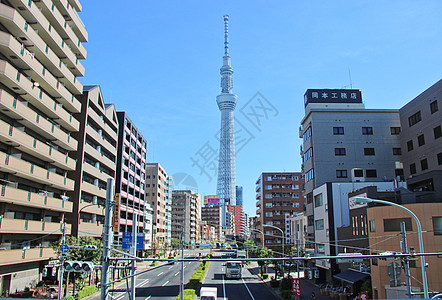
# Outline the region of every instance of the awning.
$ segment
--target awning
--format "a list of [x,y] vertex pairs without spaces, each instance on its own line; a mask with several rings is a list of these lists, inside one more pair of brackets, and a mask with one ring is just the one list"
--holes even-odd
[[370,274],[357,271],[352,269],[349,269],[345,271],[333,276],[335,278],[339,280],[347,282],[353,284],[356,282],[368,277],[370,277]]

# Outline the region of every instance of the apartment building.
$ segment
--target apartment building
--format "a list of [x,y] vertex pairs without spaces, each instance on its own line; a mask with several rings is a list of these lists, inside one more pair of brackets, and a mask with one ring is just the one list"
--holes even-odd
[[78,141],[78,149],[73,155],[76,159],[76,169],[68,174],[71,179],[75,181],[75,189],[67,194],[74,204],[72,214],[69,215],[69,221],[72,225],[72,235],[77,237],[82,236],[86,236],[101,237],[103,231],[105,199],[106,201],[107,180],[115,177],[117,145],[118,137],[118,121],[114,105],[104,103],[100,86],[84,86],[84,90],[83,94],[79,99],[82,104],[81,113],[74,115],[80,124],[80,131],[71,135]]
[[313,190],[318,187],[328,182],[375,181],[392,181],[398,176],[403,176],[403,169],[401,161],[401,148],[399,138],[401,127],[398,109],[365,109],[361,92],[355,89],[308,89],[304,96],[305,115],[301,122],[299,137],[303,139],[303,144],[301,148],[302,168],[305,179],[306,213],[308,220],[307,232],[309,241],[314,243],[314,224],[315,220],[314,211]]
[[244,237],[245,235],[245,218],[243,210],[243,207],[238,205],[227,205],[227,212],[231,214],[233,217],[233,222],[234,224],[232,234],[233,235],[237,237]]
[[402,152],[402,159],[406,181],[410,190],[415,192],[420,193],[421,197],[442,198],[442,131],[441,127],[442,119],[442,115],[440,110],[442,94],[442,80],[439,81],[401,108],[399,112],[402,129],[400,136],[400,140]]
[[172,238],[176,238],[181,240],[183,232],[184,234],[184,243],[187,245],[196,245],[201,239],[200,232],[201,210],[201,195],[197,194],[190,190],[176,190],[172,192]]
[[136,232],[144,232],[146,242],[146,232],[144,231],[145,197],[146,160],[147,142],[143,136],[133,123],[125,112],[117,112],[119,128],[118,133],[118,146],[117,157],[115,193],[119,195],[119,199],[118,204],[114,206],[115,212],[114,226],[115,242],[120,243],[123,232],[132,232],[133,221],[137,220],[137,227]]
[[[42,267],[54,256],[50,244],[60,239],[66,214],[73,211],[73,202],[66,194],[74,190],[74,181],[67,176],[68,172],[75,170],[75,158],[70,155],[77,150],[78,141],[71,135],[79,130],[80,125],[74,114],[81,113],[81,102],[75,97],[82,94],[83,88],[77,77],[83,76],[85,71],[81,61],[86,58],[86,51],[83,44],[88,39],[86,29],[76,13],[82,9],[80,4],[77,0],[63,1],[25,1],[13,0],[0,2],[0,187],[0,295],[22,290],[40,280]],[[66,233],[71,234],[71,224],[66,225]]]
[[286,215],[290,216],[303,210],[304,199],[302,189],[304,181],[301,172],[266,172],[261,174],[256,182],[256,197],[257,215],[256,228],[265,234],[264,246],[269,247],[278,247],[282,246],[282,236],[280,230],[270,227],[266,227],[262,225],[276,226],[284,231],[284,236],[286,235],[285,222]]
[[222,210],[220,206],[216,205],[206,205],[202,207],[201,214],[201,220],[206,223],[210,226],[214,227],[215,229],[216,236],[215,237],[216,241],[224,241],[222,227]]
[[146,163],[146,174],[145,201],[150,204],[153,210],[153,223],[152,240],[162,245],[170,245],[171,241],[171,201],[172,186],[171,184],[172,180],[159,163]]

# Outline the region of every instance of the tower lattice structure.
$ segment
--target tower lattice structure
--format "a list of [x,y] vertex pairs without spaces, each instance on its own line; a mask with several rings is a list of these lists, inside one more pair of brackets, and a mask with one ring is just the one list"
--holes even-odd
[[220,70],[221,77],[221,86],[222,90],[221,94],[217,96],[217,102],[221,115],[221,125],[220,138],[219,159],[217,189],[217,193],[220,197],[221,203],[223,206],[223,225],[225,226],[226,215],[227,213],[225,205],[230,204],[236,205],[235,160],[234,118],[233,114],[237,101],[237,96],[232,93],[233,83],[232,77],[233,69],[230,64],[228,30],[228,23],[229,15],[224,15],[224,48],[223,65]]

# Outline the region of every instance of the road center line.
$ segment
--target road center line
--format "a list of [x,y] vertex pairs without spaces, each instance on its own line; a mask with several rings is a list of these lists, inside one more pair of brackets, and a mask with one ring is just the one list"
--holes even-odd
[[157,276],[161,276],[164,272],[162,272],[157,275]]
[[243,278],[242,277],[242,281],[246,288],[248,292],[252,299],[252,300],[256,300],[255,299],[252,294],[248,287]]
[[176,276],[181,272],[177,271],[179,272],[176,272],[174,276]]
[[167,281],[161,286],[163,287],[169,283],[169,281]]

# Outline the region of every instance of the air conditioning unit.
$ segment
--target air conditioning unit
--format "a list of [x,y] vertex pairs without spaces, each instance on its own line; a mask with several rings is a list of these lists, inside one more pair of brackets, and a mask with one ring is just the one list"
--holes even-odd
[[352,182],[365,182],[364,172],[362,168],[354,168],[352,169],[351,170],[351,176]]

